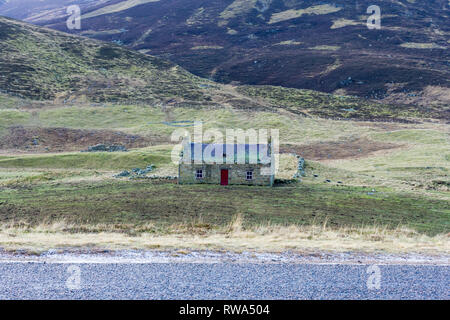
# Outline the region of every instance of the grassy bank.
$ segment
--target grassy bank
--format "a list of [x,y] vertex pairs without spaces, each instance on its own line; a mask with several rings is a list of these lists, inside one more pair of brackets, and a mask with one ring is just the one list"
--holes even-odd
[[96,153],[70,153],[43,155],[0,157],[0,167],[5,168],[36,168],[59,169],[80,169],[103,170],[122,170],[140,167],[144,167],[150,164],[154,164],[156,166],[160,166],[164,164],[170,163],[170,154],[166,150],[159,152],[154,152],[150,153],[141,151],[135,151],[123,153],[108,153],[104,152]]
[[201,185],[183,186],[167,182],[146,180],[142,181],[96,181],[91,177],[91,181],[65,182],[52,182],[51,176],[46,182],[39,185],[29,185],[22,183],[0,192],[0,215],[2,223],[22,221],[35,225],[45,221],[49,222],[63,220],[76,225],[105,224],[124,224],[132,233],[134,229],[151,222],[155,227],[148,232],[164,233],[167,227],[174,224],[192,224],[205,231],[220,228],[230,223],[233,216],[241,214],[245,222],[243,227],[252,227],[268,224],[287,226],[294,225],[301,226],[327,223],[331,228],[375,226],[393,230],[400,226],[404,226],[421,233],[432,235],[449,231],[450,212],[447,201],[396,192],[385,188],[372,193],[371,188],[332,185],[321,183],[290,184],[273,188],[236,186],[227,188]]

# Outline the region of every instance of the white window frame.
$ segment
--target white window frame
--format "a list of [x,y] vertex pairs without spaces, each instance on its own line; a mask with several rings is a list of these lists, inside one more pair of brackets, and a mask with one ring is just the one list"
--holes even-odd
[[195,175],[196,179],[202,179],[204,178],[204,174],[203,169],[197,169]]
[[246,180],[248,181],[252,181],[254,177],[254,171],[247,171],[246,174]]

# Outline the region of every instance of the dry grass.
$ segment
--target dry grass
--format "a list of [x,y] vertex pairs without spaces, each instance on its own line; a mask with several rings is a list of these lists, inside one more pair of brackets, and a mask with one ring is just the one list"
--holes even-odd
[[403,43],[399,46],[406,48],[423,49],[446,49],[446,47],[438,45],[439,44],[433,43],[420,43],[406,42],[408,43]]
[[202,6],[201,8],[198,8],[193,15],[186,20],[186,24],[189,26],[191,26],[197,24],[201,24],[203,19],[205,18],[205,10]]
[[336,51],[340,49],[342,47],[338,46],[322,45],[318,45],[320,46],[311,47],[308,49],[317,50],[332,51]]
[[227,24],[229,20],[234,18],[237,16],[242,15],[246,13],[251,11],[255,6],[257,2],[257,0],[236,0],[228,6],[220,15],[221,20],[219,22],[219,26],[223,26]]
[[279,167],[276,176],[277,179],[292,179],[292,177],[296,174],[298,165],[298,161],[296,157],[292,154],[280,154],[277,159],[279,162]]
[[333,20],[333,24],[330,28],[332,29],[336,29],[348,26],[359,25],[363,25],[363,23],[356,21],[343,18],[339,18],[341,19]]
[[90,18],[102,15],[114,13],[126,10],[139,5],[153,2],[157,2],[161,0],[126,0],[115,4],[103,7],[99,9],[89,13],[82,16],[82,18]]
[[300,17],[304,15],[317,15],[328,14],[340,11],[342,9],[333,5],[326,4],[318,5],[309,7],[304,9],[296,10],[293,9],[273,14],[270,20],[269,24],[272,24]]
[[[334,63],[327,66],[325,70],[320,73],[320,75],[326,75],[330,73],[335,70],[339,69],[342,65],[342,64],[339,58],[334,62]],[[340,89],[336,90],[335,94],[340,95],[346,95],[345,89]]]
[[223,46],[213,45],[205,45],[203,46],[196,46],[191,48],[191,50],[217,50],[225,48]]
[[283,41],[275,44],[272,46],[283,46],[296,45],[300,45],[303,43],[298,41],[292,40],[285,40],[287,41]]
[[334,252],[354,251],[363,252],[411,253],[446,254],[450,253],[450,236],[442,234],[430,237],[400,226],[394,230],[374,226],[366,227],[351,227],[334,229],[327,226],[326,221],[322,225],[306,226],[291,226],[265,225],[249,228],[244,228],[244,222],[241,215],[236,215],[228,226],[216,230],[212,230],[202,224],[201,218],[195,223],[187,225],[173,225],[163,232],[155,232],[154,225],[150,224],[131,229],[126,225],[104,225],[88,226],[72,225],[62,221],[42,224],[31,228],[24,223],[14,223],[1,226],[0,231],[0,246],[8,250],[21,249],[27,249],[35,252],[44,251],[53,248],[67,248],[86,247],[116,250],[121,249],[164,249],[227,250],[238,252],[249,250],[265,252],[281,252],[287,250],[301,252],[312,250],[322,250]]

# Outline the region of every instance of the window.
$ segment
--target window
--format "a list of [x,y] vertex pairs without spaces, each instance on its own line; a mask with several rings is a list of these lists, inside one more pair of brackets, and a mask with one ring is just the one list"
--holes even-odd
[[247,171],[246,178],[248,180],[253,180],[253,171]]
[[196,178],[198,179],[202,179],[203,177],[203,170],[196,170]]

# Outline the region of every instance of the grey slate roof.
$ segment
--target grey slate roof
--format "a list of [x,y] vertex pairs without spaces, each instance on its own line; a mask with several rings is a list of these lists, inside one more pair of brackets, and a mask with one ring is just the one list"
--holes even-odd
[[[190,143],[190,156],[191,160],[203,161],[207,161],[213,159],[216,155],[216,151],[220,153],[220,148],[222,148],[223,158],[234,158],[234,161],[237,162],[239,156],[245,157],[245,163],[249,163],[251,159],[257,159],[257,162],[260,163],[265,154],[270,159],[269,148],[267,144],[204,144]],[[205,154],[205,150],[206,150],[209,145],[211,152],[206,151],[209,154]]]

